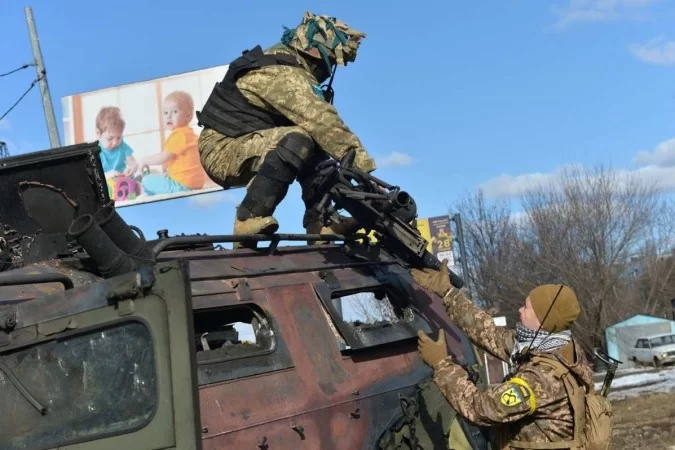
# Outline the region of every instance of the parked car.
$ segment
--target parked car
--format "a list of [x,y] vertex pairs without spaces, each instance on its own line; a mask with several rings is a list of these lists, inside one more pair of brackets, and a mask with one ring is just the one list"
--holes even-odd
[[658,366],[665,364],[675,362],[675,334],[660,334],[642,337],[638,339],[630,357],[631,361]]

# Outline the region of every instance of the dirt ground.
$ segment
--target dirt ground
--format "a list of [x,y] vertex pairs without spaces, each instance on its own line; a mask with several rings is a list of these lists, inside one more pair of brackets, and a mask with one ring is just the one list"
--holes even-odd
[[675,393],[650,393],[632,398],[621,400],[612,400],[612,407],[614,419],[613,444],[612,448],[617,450],[622,449],[662,449],[675,450]]

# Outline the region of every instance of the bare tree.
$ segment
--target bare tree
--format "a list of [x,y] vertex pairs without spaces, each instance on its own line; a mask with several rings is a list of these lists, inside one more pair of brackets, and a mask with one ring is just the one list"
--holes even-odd
[[492,308],[506,316],[510,324],[517,320],[517,309],[521,306],[528,291],[528,282],[522,277],[530,272],[531,268],[524,267],[525,260],[521,257],[525,243],[521,237],[523,233],[518,216],[514,216],[511,211],[511,205],[505,201],[487,202],[482,190],[469,194],[455,206],[462,216],[469,279],[474,290],[474,300],[486,307]]
[[583,304],[583,313],[576,330],[588,345],[601,346],[605,327],[623,318],[626,308],[617,306],[632,301],[621,293],[626,291],[626,273],[633,255],[646,245],[657,220],[659,209],[659,196],[654,186],[643,183],[635,178],[602,168],[590,169],[576,168],[564,172],[552,188],[532,190],[523,196],[523,204],[528,213],[530,234],[527,239],[536,244],[533,252],[527,255],[539,269],[539,275],[551,282],[563,282],[573,287]]
[[[497,306],[513,324],[517,317],[517,311],[532,288],[541,283],[565,283],[574,289],[581,301],[583,313],[574,332],[588,348],[602,345],[605,327],[638,312],[650,314],[662,313],[675,285],[674,258],[663,258],[664,251],[672,247],[675,227],[672,204],[666,203],[654,186],[619,172],[600,167],[595,169],[575,168],[566,170],[549,185],[530,190],[519,201],[524,211],[518,215],[513,214],[509,204],[503,201],[487,202],[480,191],[468,197],[456,206],[463,217],[466,247],[471,279],[477,297],[487,306]],[[640,277],[630,276],[637,266]]]
[[377,322],[384,321],[393,323],[399,320],[392,305],[386,296],[381,299],[376,298],[374,294],[370,292],[362,292],[342,297],[342,303],[343,315],[348,321],[352,322],[357,321],[363,323],[372,324]]

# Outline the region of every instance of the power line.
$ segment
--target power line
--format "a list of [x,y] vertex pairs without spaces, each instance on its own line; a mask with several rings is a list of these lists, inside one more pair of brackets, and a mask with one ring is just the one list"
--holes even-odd
[[32,66],[35,66],[34,62],[29,64],[25,64],[18,68],[8,72],[1,74],[0,73],[0,77],[3,77],[14,73]]
[[1,116],[0,115],[0,120],[1,120],[9,114],[23,99],[30,91],[40,80],[42,76],[37,78],[33,81],[29,87],[13,105]]

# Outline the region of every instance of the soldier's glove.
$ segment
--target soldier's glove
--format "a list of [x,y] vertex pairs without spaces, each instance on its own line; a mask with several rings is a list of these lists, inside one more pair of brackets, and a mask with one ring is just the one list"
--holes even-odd
[[435,370],[438,368],[438,363],[445,358],[448,357],[448,354],[444,330],[440,328],[439,333],[439,337],[437,341],[433,340],[421,330],[418,331],[418,351],[422,359]]
[[453,288],[449,279],[449,270],[447,266],[447,259],[443,259],[440,270],[425,268],[421,270],[413,268],[411,274],[416,283],[422,287],[438,295],[442,298],[446,296]]

